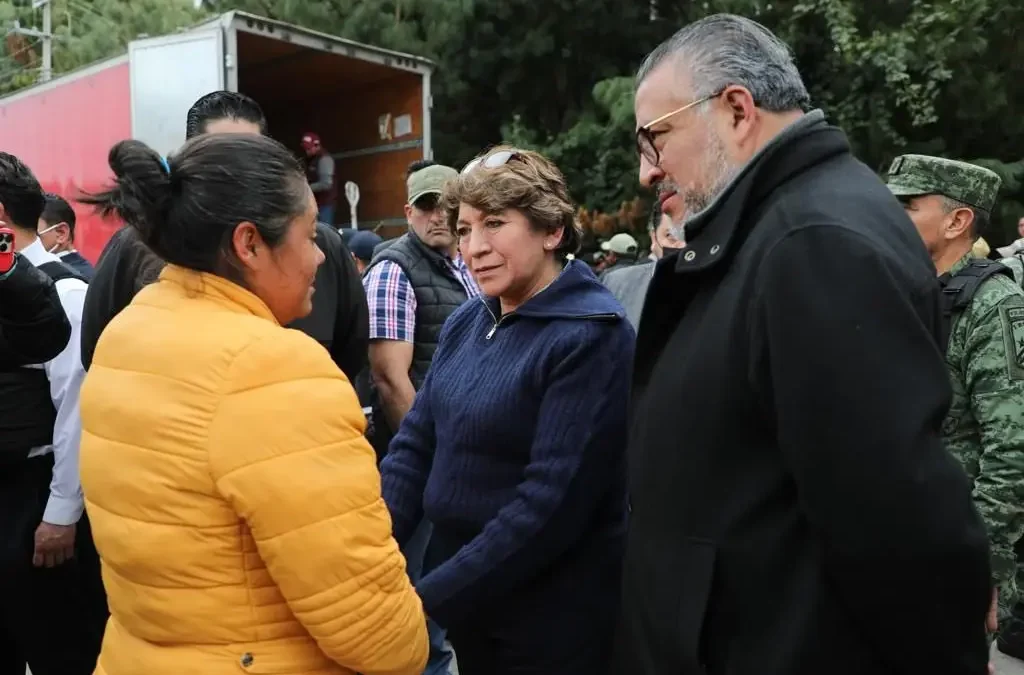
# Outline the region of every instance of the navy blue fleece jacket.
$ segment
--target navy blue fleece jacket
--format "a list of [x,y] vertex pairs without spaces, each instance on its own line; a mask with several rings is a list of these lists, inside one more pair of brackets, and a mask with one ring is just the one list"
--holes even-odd
[[[556,280],[510,315],[501,317],[496,299],[471,300],[456,311],[446,323],[428,375],[382,464],[383,495],[391,511],[396,539],[404,545],[424,514],[435,526],[435,538],[460,544],[450,550],[448,560],[425,575],[417,585],[427,613],[443,626],[510,595],[529,594],[531,583],[580,584],[579,575],[558,573],[557,566],[581,564],[613,570],[621,561],[626,512],[624,461],[628,399],[635,337],[620,305],[582,262],[570,262]],[[604,576],[599,585],[613,587],[579,589],[587,594],[608,594],[610,604],[619,592],[617,578]],[[564,589],[546,589],[544,595],[565,600]]]

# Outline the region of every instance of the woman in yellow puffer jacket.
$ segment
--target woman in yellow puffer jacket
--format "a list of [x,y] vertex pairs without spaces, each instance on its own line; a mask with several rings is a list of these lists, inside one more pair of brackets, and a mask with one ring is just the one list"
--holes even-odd
[[288,675],[413,675],[423,671],[428,649],[425,617],[392,534],[372,450],[362,436],[365,422],[353,388],[322,347],[300,332],[280,327],[310,312],[314,276],[323,256],[314,242],[317,208],[302,170],[285,147],[266,137],[228,134],[197,137],[168,161],[140,143],[126,140],[111,149],[110,164],[117,179],[110,190],[85,200],[124,218],[168,264],[158,282],[144,289],[104,330],[82,392],[82,482],[111,612],[96,673],[107,675],[209,675],[233,673]]

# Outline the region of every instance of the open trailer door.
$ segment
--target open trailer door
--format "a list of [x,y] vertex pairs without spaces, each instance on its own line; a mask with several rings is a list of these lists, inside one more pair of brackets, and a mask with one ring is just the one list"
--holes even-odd
[[225,72],[224,39],[223,30],[218,26],[166,36],[132,41],[129,46],[132,137],[146,143],[164,156],[180,147],[185,140],[185,121],[188,110],[199,97],[211,92],[224,89]]
[[335,225],[348,227],[352,218],[341,187],[350,180],[359,186],[358,226],[376,230],[386,238],[405,233],[406,170],[411,162],[432,156],[430,79],[434,66],[428,59],[359,43],[308,29],[235,11],[224,18],[229,58],[228,84],[259,102],[266,116],[270,135],[299,153],[299,141],[306,132],[316,132],[336,161],[335,174],[340,194]]

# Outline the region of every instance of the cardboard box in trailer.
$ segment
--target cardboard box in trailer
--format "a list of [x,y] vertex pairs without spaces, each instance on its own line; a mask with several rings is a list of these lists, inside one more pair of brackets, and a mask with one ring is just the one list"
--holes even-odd
[[[339,185],[336,225],[346,226],[351,218],[342,187],[349,180],[359,185],[358,225],[394,234],[404,226],[405,170],[410,161],[432,157],[430,128],[432,63],[426,59],[362,44],[304,28],[240,12],[228,12],[177,34],[133,41],[125,55],[103,61],[0,99],[0,149],[21,157],[35,172],[44,188],[72,200],[78,193],[100,189],[111,177],[106,157],[113,143],[135,137],[167,155],[184,142],[186,111],[199,96],[221,89],[243,92],[259,102],[267,115],[270,134],[298,153],[302,133],[314,130],[336,160],[336,179]],[[87,209],[74,204],[78,215],[77,248],[93,262],[119,224],[97,218]]]

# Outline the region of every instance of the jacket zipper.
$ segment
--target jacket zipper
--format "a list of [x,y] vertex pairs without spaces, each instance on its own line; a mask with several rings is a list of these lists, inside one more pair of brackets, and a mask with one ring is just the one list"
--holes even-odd
[[498,328],[505,319],[513,314],[503,315],[499,320],[490,309],[486,302],[482,301],[485,307],[492,318],[493,324],[492,328],[488,332],[485,337],[486,340],[491,340]]

